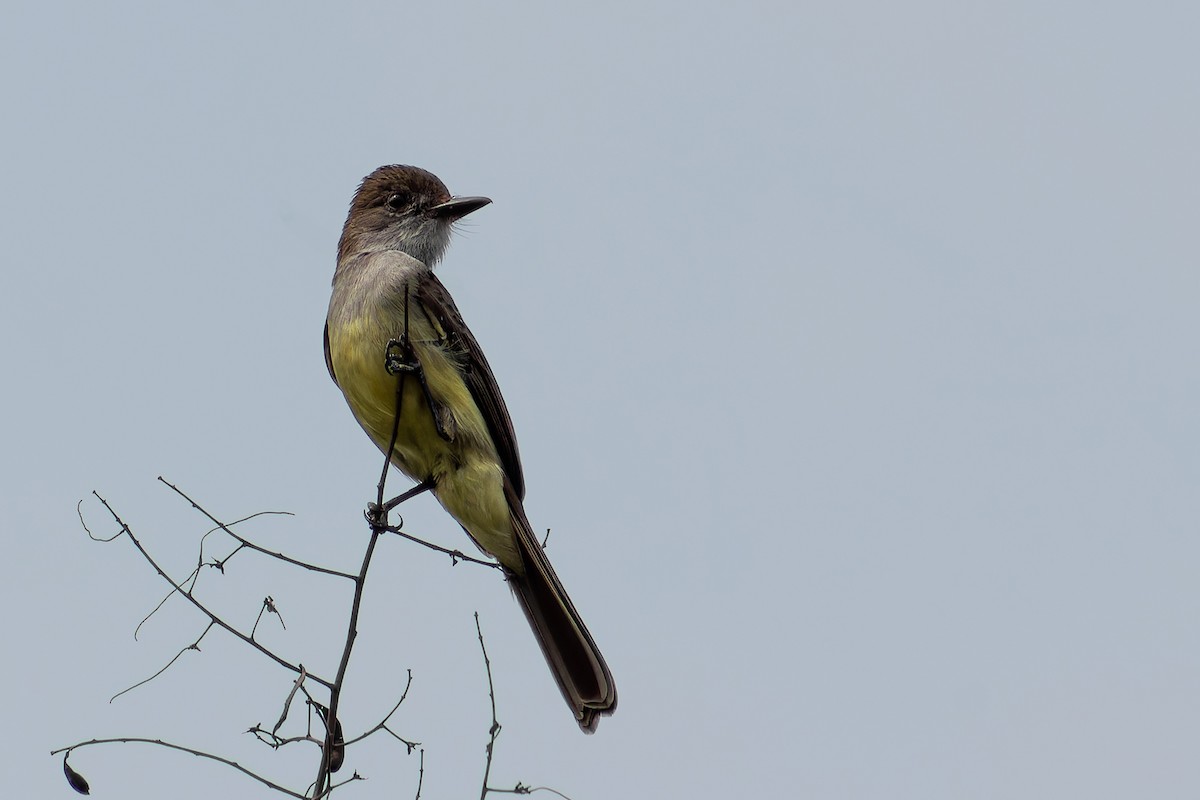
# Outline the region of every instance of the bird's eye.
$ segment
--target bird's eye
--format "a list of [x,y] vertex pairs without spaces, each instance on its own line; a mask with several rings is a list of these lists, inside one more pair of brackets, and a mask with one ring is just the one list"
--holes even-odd
[[386,199],[386,205],[393,210],[399,210],[405,207],[409,202],[409,197],[403,193],[393,193]]

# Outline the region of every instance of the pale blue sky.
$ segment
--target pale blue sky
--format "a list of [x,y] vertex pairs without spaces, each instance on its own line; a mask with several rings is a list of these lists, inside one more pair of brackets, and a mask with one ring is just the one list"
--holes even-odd
[[[395,727],[427,747],[424,797],[466,797],[477,791],[489,711],[471,612],[483,617],[504,725],[492,782],[551,785],[573,797],[1103,798],[1196,796],[1200,673],[1199,507],[1200,95],[1196,9],[1185,4],[1049,3],[609,3],[582,11],[557,4],[141,4],[11,3],[1,35],[0,227],[10,260],[0,308],[8,380],[0,488],[9,536],[5,570],[8,794],[71,797],[49,749],[93,736],[157,736],[220,752],[299,789],[311,778],[312,752],[272,753],[240,732],[276,717],[291,676],[219,636],[150,685],[109,705],[108,696],[153,672],[203,626],[178,602],[131,639],[163,588],[127,546],[91,544],[78,527],[74,503],[99,489],[177,574],[189,571],[204,521],[153,479],[161,473],[227,520],[265,509],[295,512],[244,526],[251,538],[342,569],[357,565],[379,460],[324,371],[320,340],[337,237],[356,182],[381,163],[414,163],[438,173],[454,192],[494,198],[466,224],[439,271],[491,360],[517,426],[534,526],[553,528],[550,554],[616,674],[621,708],[590,738],[577,733],[511,596],[498,577],[391,541],[377,553],[346,700],[348,727],[374,724],[412,668],[416,681]],[[248,559],[206,588],[228,616],[248,626],[264,593],[279,601],[289,630],[264,633],[285,654],[332,674],[347,594],[332,583]],[[97,797],[268,797],[223,769],[156,749],[117,746],[76,755]],[[351,753],[351,766],[370,778],[345,797],[412,796],[417,763],[381,741]],[[469,543],[431,499],[404,509],[409,530],[461,548]]]

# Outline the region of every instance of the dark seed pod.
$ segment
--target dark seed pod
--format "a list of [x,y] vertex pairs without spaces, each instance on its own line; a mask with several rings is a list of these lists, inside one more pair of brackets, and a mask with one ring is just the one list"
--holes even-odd
[[64,773],[70,786],[76,791],[81,794],[86,795],[90,795],[90,788],[86,779],[80,774],[70,767],[67,761],[66,755],[64,755],[64,765],[63,763]]
[[326,750],[327,766],[330,773],[336,772],[343,766],[345,755],[344,736],[341,721],[333,718],[331,726],[329,711],[326,707],[315,701],[310,701],[317,711],[327,730],[325,745]]
[[340,720],[334,719],[333,729],[328,738],[329,755],[328,765],[330,773],[337,772],[341,767],[344,761],[345,755],[345,750],[343,730]]

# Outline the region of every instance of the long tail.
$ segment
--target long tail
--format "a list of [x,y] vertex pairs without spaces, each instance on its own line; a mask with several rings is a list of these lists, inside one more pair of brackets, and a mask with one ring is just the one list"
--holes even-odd
[[563,696],[584,733],[594,733],[601,715],[611,715],[617,706],[617,691],[609,668],[553,569],[526,517],[521,502],[510,487],[506,486],[516,537],[524,567],[524,575],[506,568],[507,577],[535,635]]

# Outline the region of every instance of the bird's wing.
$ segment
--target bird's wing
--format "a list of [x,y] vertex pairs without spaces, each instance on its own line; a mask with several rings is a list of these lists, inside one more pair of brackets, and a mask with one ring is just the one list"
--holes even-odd
[[518,498],[523,500],[525,491],[521,465],[513,425],[496,380],[480,346],[463,319],[448,291],[432,272],[428,270],[416,284],[415,295],[420,304],[432,314],[450,339],[450,345],[464,354],[463,377],[485,421],[496,448],[506,475],[514,488]]
[[323,340],[324,338],[324,356],[328,371],[335,385],[339,385],[333,366],[330,349],[329,330],[328,320],[324,327]]

